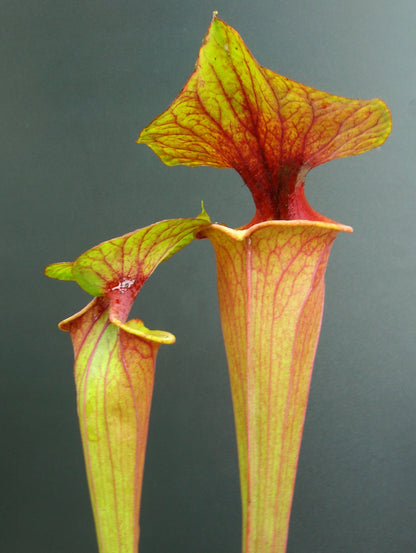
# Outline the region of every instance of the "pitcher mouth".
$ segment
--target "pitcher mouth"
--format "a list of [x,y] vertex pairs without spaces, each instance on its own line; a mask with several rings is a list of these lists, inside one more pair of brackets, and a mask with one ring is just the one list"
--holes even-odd
[[197,239],[204,239],[214,232],[221,232],[238,241],[238,240],[242,241],[250,237],[250,235],[259,230],[266,227],[285,228],[318,228],[330,231],[353,233],[353,228],[347,225],[328,220],[328,222],[311,220],[275,220],[259,222],[248,227],[243,227],[235,229],[227,227],[225,224],[213,223],[199,231],[196,236]]

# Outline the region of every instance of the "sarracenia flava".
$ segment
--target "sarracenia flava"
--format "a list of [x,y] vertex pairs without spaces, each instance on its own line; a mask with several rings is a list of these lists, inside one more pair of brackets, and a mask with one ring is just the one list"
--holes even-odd
[[208,215],[203,211],[198,218],[166,220],[103,243],[85,252],[73,262],[56,263],[48,266],[45,272],[51,278],[76,281],[84,290],[95,297],[83,310],[60,323],[60,328],[71,333],[75,359],[74,372],[77,395],[77,407],[87,475],[100,553],[137,553],[139,534],[139,515],[143,472],[150,410],[153,388],[156,355],[161,344],[172,344],[176,338],[168,332],[148,330],[140,319],[127,320],[131,306],[141,287],[158,265],[192,241],[198,231],[209,223]]
[[139,319],[127,320],[135,296],[156,267],[195,238],[208,238],[214,246],[217,264],[220,311],[230,375],[239,457],[243,520],[243,553],[285,553],[289,519],[311,375],[321,324],[324,299],[324,277],[330,249],[338,232],[353,230],[314,211],[307,201],[304,192],[305,176],[310,169],[331,159],[362,153],[383,143],[391,130],[391,115],[382,100],[357,100],[331,95],[290,80],[258,65],[237,32],[214,16],[192,75],[173,104],[142,131],[138,141],[149,145],[166,164],[208,165],[220,168],[235,168],[249,188],[254,199],[255,213],[252,221],[237,231],[211,222],[204,210],[198,218],[163,221],[96,246],[73,261],[49,265],[45,273],[52,278],[75,281],[95,298],[81,311],[59,324],[70,333],[74,349],[78,415],[100,553],[136,553],[138,544],[140,498],[156,355],[160,345],[174,342],[174,336],[166,332],[148,330]]
[[243,553],[285,553],[290,513],[310,380],[321,324],[324,299],[324,275],[331,246],[338,232],[353,230],[314,211],[307,201],[304,192],[305,175],[313,167],[336,158],[359,154],[381,145],[390,133],[391,117],[386,105],[380,99],[366,100],[342,98],[295,82],[259,65],[236,31],[217,18],[215,14],[200,51],[195,71],[171,106],[141,132],[138,142],[148,144],[165,164],[205,165],[236,170],[251,191],[256,210],[251,222],[237,231],[215,223],[199,234],[211,240],[216,254],[220,312],[230,374],[239,457],[243,519]]

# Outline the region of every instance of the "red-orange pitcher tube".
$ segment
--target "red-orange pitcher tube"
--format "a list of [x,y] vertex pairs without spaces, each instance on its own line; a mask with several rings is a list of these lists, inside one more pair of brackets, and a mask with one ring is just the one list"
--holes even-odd
[[337,224],[308,221],[274,221],[255,225],[245,230],[233,230],[220,225],[213,225],[202,232],[212,243],[216,254],[221,322],[229,367],[239,458],[243,520],[243,553],[285,553],[289,521],[299,452],[313,366],[321,325],[324,300],[324,276],[331,246],[339,231],[351,232],[352,228]]

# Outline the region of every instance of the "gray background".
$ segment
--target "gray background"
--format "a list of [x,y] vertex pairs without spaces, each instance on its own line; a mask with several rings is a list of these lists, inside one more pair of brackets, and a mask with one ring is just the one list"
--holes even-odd
[[[297,81],[347,97],[383,97],[393,112],[394,129],[387,143],[376,151],[316,168],[308,177],[307,194],[314,209],[354,227],[355,233],[337,238],[328,269],[326,308],[308,408],[291,524],[288,553],[414,553],[416,549],[415,211],[416,83],[416,4],[411,0],[321,0],[200,2],[193,0],[112,1],[1,0],[0,78],[1,248],[1,365],[0,378],[1,452],[0,553],[90,553],[97,552],[77,424],[70,339],[55,324],[85,305],[89,297],[73,284],[52,281],[43,276],[43,267],[52,261],[71,260],[94,244],[162,219],[196,215],[202,199],[213,220],[236,226],[246,223],[254,212],[249,194],[233,171],[202,168],[166,168],[146,146],[134,144],[140,130],[169,105],[190,75],[213,9],[239,32],[260,63]],[[213,252],[208,242],[197,242],[161,266],[144,287],[132,312],[150,326],[176,333],[177,345],[162,347],[159,353],[142,503],[140,553],[162,552],[237,553],[240,549],[240,501],[232,410],[217,308]]]

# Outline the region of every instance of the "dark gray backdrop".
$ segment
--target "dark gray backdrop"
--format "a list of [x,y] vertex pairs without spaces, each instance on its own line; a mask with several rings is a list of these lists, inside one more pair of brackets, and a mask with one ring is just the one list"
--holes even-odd
[[[1,0],[0,70],[1,258],[1,452],[0,553],[91,553],[97,551],[77,425],[70,339],[55,324],[85,305],[89,298],[73,284],[43,278],[43,267],[52,261],[71,260],[94,244],[162,219],[196,215],[202,198],[212,219],[237,227],[250,219],[253,211],[250,196],[233,171],[202,168],[166,168],[147,147],[134,144],[141,129],[176,97],[192,70],[213,9],[240,33],[260,63],[293,79],[344,96],[368,98],[380,95],[391,108],[395,128],[386,144],[376,151],[315,169],[308,177],[307,193],[313,207],[332,218],[353,226],[354,234],[337,238],[328,269],[326,309],[311,391],[292,514],[288,553],[413,553],[416,549],[415,208],[416,38],[416,4],[411,0],[321,0],[200,2],[193,0],[112,1]],[[240,504],[232,410],[216,300],[214,259],[209,242],[196,242],[160,267],[141,292],[133,311],[150,327],[173,331],[178,344],[163,347],[159,353],[142,503],[140,553],[164,552],[237,553],[240,549]]]

